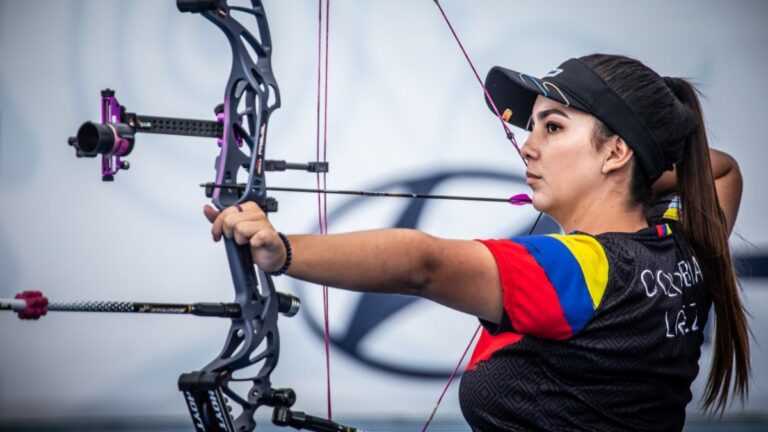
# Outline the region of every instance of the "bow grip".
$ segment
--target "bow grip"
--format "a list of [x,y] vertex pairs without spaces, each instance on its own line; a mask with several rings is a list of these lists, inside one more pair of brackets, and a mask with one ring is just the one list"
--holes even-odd
[[253,289],[257,289],[258,285],[255,273],[251,251],[249,245],[238,245],[233,238],[224,237],[225,248],[229,261],[230,269],[233,280],[235,286],[236,294],[244,293]]

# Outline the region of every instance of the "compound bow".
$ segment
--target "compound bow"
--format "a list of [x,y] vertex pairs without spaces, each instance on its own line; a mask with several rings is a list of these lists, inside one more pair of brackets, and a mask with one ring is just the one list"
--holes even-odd
[[[267,196],[265,172],[271,170],[299,169],[317,173],[327,172],[328,164],[322,161],[300,164],[265,160],[266,139],[269,117],[280,105],[280,93],[271,65],[272,43],[266,14],[261,0],[251,0],[251,8],[227,5],[226,0],[177,0],[178,11],[200,14],[223,31],[231,47],[232,65],[222,104],[215,108],[216,121],[147,116],[128,112],[118,103],[113,90],[102,90],[102,123],[85,122],[69,141],[79,157],[102,157],[102,181],[112,181],[117,173],[131,166],[123,158],[133,150],[136,132],[217,138],[220,149],[216,162],[215,179],[208,191],[214,205],[220,210],[249,201],[255,202],[267,212],[277,212],[277,200]],[[255,429],[254,413],[261,406],[274,406],[273,421],[277,425],[323,431],[356,431],[331,421],[289,410],[297,398],[292,389],[272,389],[270,376],[278,361],[279,353],[278,312],[291,316],[298,312],[299,298],[276,291],[271,276],[254,266],[249,246],[238,246],[233,239],[225,238],[225,247],[235,291],[235,303],[239,308],[239,314],[234,314],[225,344],[219,355],[201,370],[181,375],[179,384],[196,428],[199,432],[245,432]],[[245,12],[255,18],[259,35],[254,35],[232,16],[233,11]],[[239,395],[232,386],[237,382],[251,382],[246,395]],[[235,377],[236,373],[248,369],[258,370],[251,377]],[[236,418],[229,413],[231,403],[238,404],[240,411]],[[245,183],[237,183],[242,170],[246,174]]]

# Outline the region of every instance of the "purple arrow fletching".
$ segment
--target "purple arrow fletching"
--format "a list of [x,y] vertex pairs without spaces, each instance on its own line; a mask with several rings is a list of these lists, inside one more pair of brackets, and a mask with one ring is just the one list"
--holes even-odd
[[510,204],[519,206],[522,205],[530,204],[532,203],[532,199],[526,194],[518,194],[509,198],[509,200]]

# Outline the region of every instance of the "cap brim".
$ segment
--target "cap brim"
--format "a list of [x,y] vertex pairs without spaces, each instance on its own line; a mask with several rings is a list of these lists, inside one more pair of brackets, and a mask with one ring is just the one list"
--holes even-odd
[[[536,97],[541,93],[536,84],[541,85],[540,80],[502,67],[496,66],[491,69],[486,77],[485,84],[487,90],[486,101],[489,108],[495,113],[494,104],[501,115],[508,109],[511,111],[511,117],[506,120],[510,123],[521,128],[525,128],[530,117]],[[489,100],[488,95],[493,99],[493,103]],[[521,76],[526,77],[521,80]]]
[[[507,109],[511,111],[511,116],[507,119],[508,123],[521,128],[526,128],[537,96],[541,95],[561,103],[578,108],[570,101],[565,100],[558,91],[548,91],[547,84],[541,79],[522,73],[497,66],[489,71],[485,83],[488,93],[499,110],[499,114],[503,114]],[[489,108],[495,113],[493,105],[486,95],[486,102]]]

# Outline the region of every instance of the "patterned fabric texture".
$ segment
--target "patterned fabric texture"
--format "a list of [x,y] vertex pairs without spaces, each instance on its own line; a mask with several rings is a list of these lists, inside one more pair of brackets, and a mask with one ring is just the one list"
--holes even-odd
[[503,286],[505,315],[500,325],[483,322],[485,329],[461,381],[460,402],[463,414],[475,431],[619,431],[680,431],[685,423],[685,407],[691,399],[690,385],[697,374],[703,332],[711,302],[704,287],[701,268],[687,246],[670,225],[663,224],[632,233],[609,233],[593,236],[580,233],[483,241],[496,258]]

